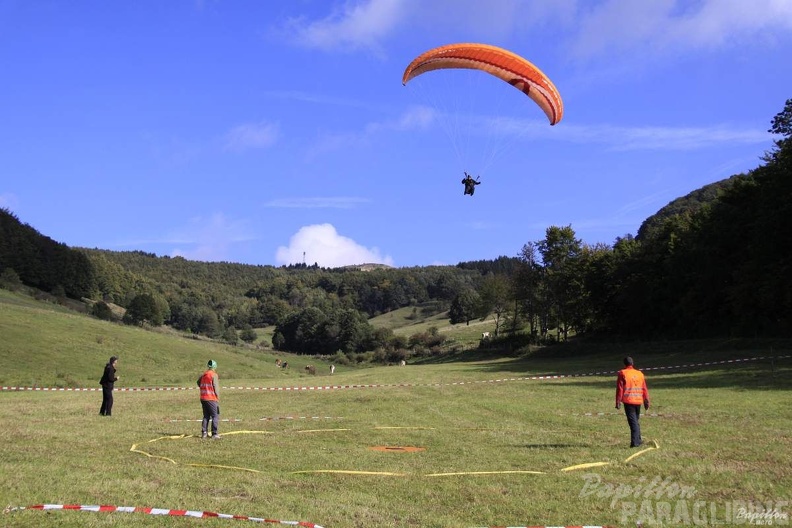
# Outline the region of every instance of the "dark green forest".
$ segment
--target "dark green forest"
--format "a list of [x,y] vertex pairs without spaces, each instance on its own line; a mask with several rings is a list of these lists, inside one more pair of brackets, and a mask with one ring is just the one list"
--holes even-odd
[[448,266],[404,268],[324,268],[301,265],[282,267],[200,262],[145,253],[68,247],[37,232],[7,209],[0,209],[0,286],[11,289],[29,286],[58,298],[90,300],[93,316],[116,319],[111,304],[125,308],[123,323],[156,326],[166,324],[185,332],[236,342],[255,339],[255,328],[275,325],[273,344],[279,350],[311,354],[351,354],[377,350],[386,358],[405,354],[412,344],[386,330],[372,328],[367,319],[407,306],[425,313],[447,313],[452,324],[493,317],[499,339],[523,343],[538,343],[578,336],[603,336],[636,339],[721,337],[792,337],[792,98],[772,120],[769,131],[777,136],[772,151],[764,153],[755,169],[706,186],[668,204],[640,226],[636,236],[624,235],[611,244],[584,244],[570,226],[549,226],[542,240],[528,241],[512,255]]

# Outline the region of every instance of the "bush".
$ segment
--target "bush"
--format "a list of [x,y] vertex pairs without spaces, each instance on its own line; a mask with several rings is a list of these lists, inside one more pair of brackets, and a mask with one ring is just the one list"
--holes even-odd
[[17,291],[22,288],[22,283],[20,277],[14,269],[10,268],[4,268],[0,276],[0,288],[2,288],[11,291]]
[[91,311],[91,315],[99,319],[109,321],[114,321],[114,315],[112,310],[107,303],[103,301],[98,302],[93,304]]

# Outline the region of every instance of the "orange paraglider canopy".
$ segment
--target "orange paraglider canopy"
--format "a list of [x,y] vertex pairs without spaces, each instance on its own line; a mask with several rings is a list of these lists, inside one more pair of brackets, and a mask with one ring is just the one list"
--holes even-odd
[[413,78],[426,72],[439,69],[477,69],[493,75],[512,85],[530,97],[544,111],[553,126],[563,118],[563,102],[557,89],[547,76],[529,61],[505,49],[490,45],[471,43],[460,43],[436,47],[416,57],[405,70],[402,81],[404,85]]

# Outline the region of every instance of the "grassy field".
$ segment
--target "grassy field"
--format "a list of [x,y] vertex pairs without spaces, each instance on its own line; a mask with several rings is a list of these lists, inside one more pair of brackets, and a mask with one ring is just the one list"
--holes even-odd
[[[294,367],[285,371],[274,366],[275,353],[217,345],[173,335],[108,324],[0,291],[0,353],[2,385],[83,386],[94,388],[108,355],[120,355],[118,387],[191,387],[209,356],[220,362],[222,441],[200,440],[200,408],[197,391],[116,391],[113,418],[98,416],[101,392],[0,392],[0,504],[14,506],[38,504],[97,504],[198,510],[319,524],[324,527],[469,527],[590,524],[634,527],[641,511],[645,521],[660,520],[672,526],[748,524],[734,520],[738,507],[764,505],[790,515],[792,482],[792,382],[792,359],[710,364],[667,370],[660,367],[791,353],[788,343],[719,341],[560,347],[521,357],[501,358],[462,353],[450,359],[400,367],[339,368],[334,375],[307,376],[300,366],[317,360],[283,355]],[[139,513],[113,513],[17,511],[0,516],[1,526],[224,526],[231,520],[152,516]],[[630,449],[627,422],[613,407],[614,372],[626,352],[634,355],[638,368],[645,367],[653,404],[641,422],[649,450]],[[299,390],[256,390],[231,387],[318,387],[332,385],[358,388]],[[546,373],[583,374],[602,374],[539,380],[530,377]],[[652,493],[641,487],[655,481]]]

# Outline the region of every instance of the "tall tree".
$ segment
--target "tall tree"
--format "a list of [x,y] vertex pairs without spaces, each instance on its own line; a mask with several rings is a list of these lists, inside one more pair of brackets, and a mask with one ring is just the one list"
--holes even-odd
[[575,323],[580,309],[580,303],[584,302],[582,297],[583,291],[582,276],[579,269],[582,240],[575,238],[575,231],[569,226],[562,227],[552,226],[546,229],[546,238],[537,243],[537,250],[541,254],[547,287],[550,295],[550,301],[555,313],[558,328],[563,334],[565,340],[568,336],[568,332]]
[[504,318],[511,306],[513,298],[513,293],[510,279],[502,275],[488,274],[484,279],[481,285],[480,292],[480,311],[482,321],[492,314],[495,324],[495,336],[499,335]]

